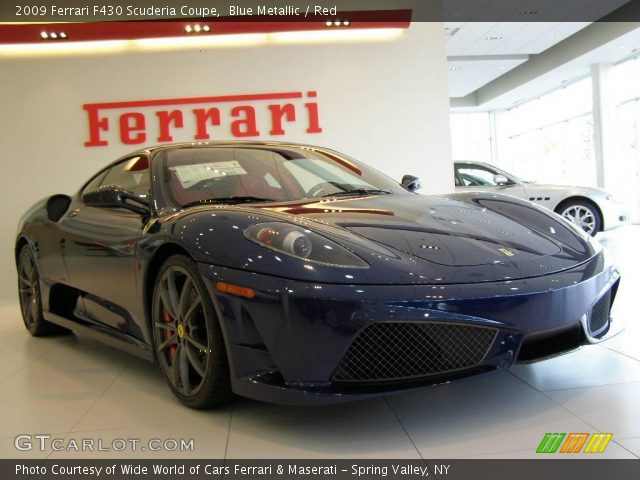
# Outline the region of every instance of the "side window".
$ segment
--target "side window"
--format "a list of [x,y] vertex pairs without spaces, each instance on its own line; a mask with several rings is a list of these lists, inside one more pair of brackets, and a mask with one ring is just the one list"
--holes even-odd
[[496,186],[494,179],[496,172],[485,168],[473,166],[460,166],[458,169],[458,174],[463,186]]
[[136,156],[118,164],[108,170],[101,182],[100,186],[115,185],[136,195],[143,197],[148,195],[150,188],[149,161],[146,156]]

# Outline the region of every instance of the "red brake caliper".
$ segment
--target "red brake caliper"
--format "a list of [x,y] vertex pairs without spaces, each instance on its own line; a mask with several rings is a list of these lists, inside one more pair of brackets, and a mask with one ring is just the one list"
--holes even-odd
[[[174,323],[174,319],[173,318],[165,308],[163,308],[164,312],[163,317],[165,322],[170,323]],[[175,358],[177,347],[178,346],[174,344],[169,347],[170,354],[172,359]],[[168,339],[174,335],[175,335],[175,332],[172,332],[167,330],[167,338],[165,339]]]

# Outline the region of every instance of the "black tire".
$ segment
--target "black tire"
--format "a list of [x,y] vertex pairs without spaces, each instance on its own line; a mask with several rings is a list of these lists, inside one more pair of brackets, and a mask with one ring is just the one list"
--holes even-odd
[[564,202],[556,209],[556,213],[562,216],[569,221],[577,226],[590,235],[594,236],[602,230],[602,217],[597,207],[592,203],[588,201],[575,199]]
[[196,409],[206,409],[216,407],[233,400],[227,354],[219,320],[207,290],[194,262],[186,256],[174,255],[164,262],[157,276],[154,287],[151,316],[155,355],[161,369],[173,393],[184,405]]
[[29,245],[24,245],[19,252],[18,261],[18,292],[21,311],[25,326],[32,336],[46,336],[69,332],[66,329],[47,321],[43,318],[40,285],[40,280],[37,265],[32,251]]

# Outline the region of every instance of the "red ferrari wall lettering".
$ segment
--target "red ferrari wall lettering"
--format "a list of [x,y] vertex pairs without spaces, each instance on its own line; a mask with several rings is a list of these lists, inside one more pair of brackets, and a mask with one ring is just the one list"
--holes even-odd
[[300,123],[308,134],[321,133],[318,104],[315,100],[317,95],[315,91],[301,92],[292,92],[149,100],[86,104],[82,107],[87,111],[89,123],[89,140],[84,143],[88,147],[106,146],[117,136],[122,144],[132,145],[153,142],[172,142],[176,133],[183,139],[185,131],[194,140],[204,141],[216,138],[216,128],[220,132],[224,129],[236,138],[258,137],[263,134],[274,136],[286,135],[288,125]]

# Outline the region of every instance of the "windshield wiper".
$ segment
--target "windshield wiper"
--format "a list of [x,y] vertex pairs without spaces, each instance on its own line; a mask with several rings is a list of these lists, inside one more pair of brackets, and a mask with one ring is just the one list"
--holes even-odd
[[323,194],[322,198],[332,197],[353,196],[376,195],[382,195],[391,194],[392,192],[385,190],[375,189],[355,188],[357,189],[352,189],[338,192],[324,195]]
[[218,204],[228,204],[232,205],[236,204],[249,203],[272,202],[276,202],[278,200],[273,199],[250,196],[233,196],[229,197],[224,197],[205,199],[200,200],[187,203],[181,206],[185,208],[201,205]]

